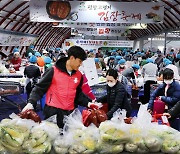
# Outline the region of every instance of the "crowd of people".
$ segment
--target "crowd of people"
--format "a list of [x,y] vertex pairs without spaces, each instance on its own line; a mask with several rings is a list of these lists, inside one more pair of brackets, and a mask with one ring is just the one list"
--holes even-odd
[[[39,100],[46,94],[46,104],[44,109],[45,119],[57,113],[57,123],[59,127],[63,128],[63,119],[64,115],[69,115],[77,105],[81,105],[87,107],[93,104],[96,105],[99,103],[108,103],[108,107],[107,118],[110,119],[118,108],[123,108],[127,110],[127,116],[131,116],[131,105],[130,101],[131,95],[129,88],[137,89],[144,88],[144,95],[142,104],[148,104],[147,110],[151,113],[153,112],[153,105],[154,101],[157,97],[164,102],[167,107],[164,114],[170,118],[171,125],[175,128],[174,123],[175,119],[179,118],[180,90],[180,51],[176,53],[173,49],[165,55],[159,50],[155,52],[149,51],[140,51],[138,48],[135,52],[131,49],[121,49],[106,51],[101,50],[103,49],[98,49],[98,51],[92,50],[85,50],[78,46],[71,47],[67,52],[63,52],[61,48],[52,48],[44,49],[40,52],[36,51],[33,45],[31,45],[25,54],[28,62],[25,66],[24,75],[27,78],[26,83],[26,90],[28,97],[28,105],[24,108],[36,108],[37,102]],[[105,75],[107,82],[107,95],[97,99],[88,97],[86,93],[82,91],[82,87],[85,82],[82,73],[78,70],[82,63],[87,58],[94,58],[96,68],[99,75]],[[22,65],[18,48],[15,48],[12,54],[9,55],[6,61],[6,68],[13,68],[17,72]],[[152,84],[158,84],[158,88],[152,92],[151,87]],[[139,87],[138,82],[140,78],[143,79],[143,83]]]
[[[140,89],[137,84],[138,78],[143,78],[143,83],[141,85],[144,91],[144,96],[141,103],[148,104],[148,110],[152,115],[153,111],[153,104],[158,96],[158,99],[165,103],[164,114],[170,118],[169,121],[172,127],[179,130],[180,126],[179,116],[180,112],[179,108],[180,98],[179,93],[180,95],[180,56],[180,52],[176,52],[172,49],[165,56],[159,49],[155,52],[149,51],[140,51],[138,50],[134,52],[129,50],[119,50],[118,51],[112,50],[109,54],[109,52],[105,56],[109,57],[104,61],[107,67],[111,69],[115,69],[119,75],[119,81],[126,87],[126,91],[128,91],[128,86],[131,85]],[[97,65],[100,72],[100,66],[104,65],[102,61],[102,57],[98,57],[96,53],[95,63],[98,63],[99,65],[95,64]],[[158,85],[157,89],[152,92],[151,88],[153,84]],[[103,67],[101,67],[101,71],[103,71]],[[110,103],[114,102],[111,99]],[[123,82],[122,77],[124,80]],[[102,54],[97,54],[100,55]]]

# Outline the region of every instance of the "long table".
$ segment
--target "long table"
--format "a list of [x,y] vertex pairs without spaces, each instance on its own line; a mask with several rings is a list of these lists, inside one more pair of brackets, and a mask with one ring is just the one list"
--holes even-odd
[[11,81],[18,82],[22,85],[20,86],[25,86],[25,83],[26,79],[21,72],[16,72],[18,73],[5,73],[7,74],[3,73],[0,73],[0,81]]

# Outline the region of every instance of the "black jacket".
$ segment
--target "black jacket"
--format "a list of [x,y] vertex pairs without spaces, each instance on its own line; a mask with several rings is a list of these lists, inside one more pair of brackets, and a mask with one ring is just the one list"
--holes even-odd
[[26,66],[24,71],[24,75],[29,78],[40,78],[41,74],[39,67],[34,65],[28,65],[30,66]]
[[168,112],[171,116],[173,118],[178,117],[180,114],[180,101],[176,103]]
[[[54,71],[53,67],[49,68],[48,68],[46,72],[43,75],[43,76],[33,89],[30,95],[30,97],[28,101],[29,103],[34,104],[39,100],[42,98],[42,97],[47,91],[51,84],[54,72]],[[89,101],[91,101],[82,91],[81,87],[83,82],[83,76],[79,85],[76,90],[75,104],[75,107],[77,107],[77,105],[87,106]],[[56,62],[55,67],[56,67],[62,71],[70,75],[67,71],[66,69],[66,65],[67,57],[65,57],[60,59]],[[72,71],[72,75],[73,74],[77,71]]]
[[113,115],[113,113],[119,109],[119,108],[122,109],[126,109],[127,113],[127,117],[129,117],[131,113],[131,108],[130,101],[129,101],[127,96],[128,94],[123,85],[124,84],[122,84],[118,81],[114,87],[111,87],[107,86],[107,95],[102,97],[97,100],[98,102],[107,103],[108,103],[108,114],[107,112],[108,119],[111,119]]

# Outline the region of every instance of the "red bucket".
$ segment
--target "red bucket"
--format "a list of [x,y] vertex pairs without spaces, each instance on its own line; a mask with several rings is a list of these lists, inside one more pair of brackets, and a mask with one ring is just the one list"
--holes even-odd
[[154,100],[153,112],[153,116],[155,114],[163,114],[165,110],[165,103],[157,98],[156,99],[157,100]]

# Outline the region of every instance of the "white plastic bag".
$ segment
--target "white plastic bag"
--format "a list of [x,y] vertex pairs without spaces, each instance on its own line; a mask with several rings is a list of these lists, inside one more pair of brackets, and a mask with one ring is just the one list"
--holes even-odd
[[98,145],[98,149],[97,150],[98,154],[106,154],[110,153],[117,154],[121,153],[124,149],[124,145],[123,144],[115,145],[110,144],[102,142],[99,142]]
[[42,121],[40,124],[33,128],[33,130],[36,129],[38,130],[39,129],[43,130],[47,133],[50,140],[55,140],[60,133],[60,129],[59,128],[56,124],[46,121]]
[[150,125],[152,120],[152,116],[151,115],[147,110],[147,109],[146,105],[141,105],[138,112],[137,117],[134,121],[134,123],[136,123],[140,125],[147,126],[147,128],[149,124]]
[[99,127],[101,137],[100,137],[102,142],[108,143],[111,144],[116,144],[127,143],[130,139],[129,135],[129,131],[130,125],[125,123],[124,120],[126,113],[126,111],[124,110],[117,110],[113,115],[112,119],[101,123]]
[[[89,127],[85,127],[82,122],[82,116],[79,110],[77,109],[75,109],[70,115],[65,117],[64,120],[65,125],[63,129],[63,135],[57,138],[54,143],[55,150],[59,153],[61,152],[62,153],[94,153],[96,150],[97,143],[99,138],[99,129],[95,126],[92,123]],[[63,139],[63,143],[62,141]]]
[[66,141],[65,143],[64,136],[58,136],[55,140],[53,146],[55,150],[56,153],[59,154],[67,154],[68,152],[68,150],[70,146],[69,143],[68,145]]
[[31,132],[29,138],[23,143],[22,147],[24,152],[26,153],[41,154],[45,153],[49,153],[51,149],[51,143],[49,137],[48,139],[48,134],[43,130],[37,127],[35,127],[31,129]]
[[21,126],[25,126],[30,129],[32,129],[34,127],[39,125],[39,124],[30,119],[22,119],[14,113],[12,113],[12,114],[8,116],[12,119],[10,123],[13,124],[15,124]]
[[118,121],[123,122],[126,117],[126,110],[122,109],[123,110],[119,109],[117,111],[113,113],[113,118],[112,116],[111,121],[117,122]]
[[54,115],[52,116],[45,120],[52,123],[57,124],[57,115]]
[[81,111],[80,113],[79,109],[75,109],[69,116],[65,116],[63,121],[64,123],[63,133],[67,131],[67,129],[71,130],[71,129],[75,130],[76,129],[83,129],[86,127],[83,125]]

